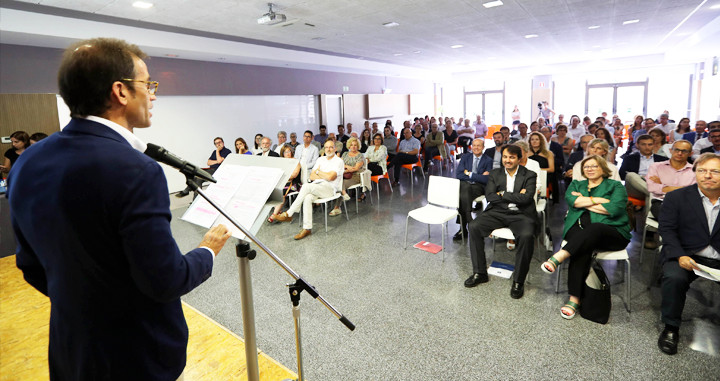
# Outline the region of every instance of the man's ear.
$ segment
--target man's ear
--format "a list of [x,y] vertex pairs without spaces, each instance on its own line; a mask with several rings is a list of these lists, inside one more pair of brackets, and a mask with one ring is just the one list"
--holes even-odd
[[125,106],[128,102],[129,90],[123,82],[117,81],[112,84],[111,91],[111,95],[110,99],[111,103],[116,103]]

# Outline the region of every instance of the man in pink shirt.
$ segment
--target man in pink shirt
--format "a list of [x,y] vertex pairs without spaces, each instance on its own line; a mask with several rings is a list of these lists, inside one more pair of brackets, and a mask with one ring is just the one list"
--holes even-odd
[[[692,165],[688,163],[688,158],[692,152],[692,144],[686,140],[678,140],[673,143],[670,160],[654,163],[649,166],[646,178],[648,189],[652,198],[650,210],[655,220],[659,220],[661,205],[666,194],[667,193],[696,183],[696,177],[692,169]],[[651,249],[657,248],[657,243],[652,240],[646,240],[646,248]]]

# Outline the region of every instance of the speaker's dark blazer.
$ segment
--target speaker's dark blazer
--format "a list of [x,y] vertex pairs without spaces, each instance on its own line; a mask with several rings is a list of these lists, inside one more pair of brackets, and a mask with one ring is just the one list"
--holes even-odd
[[51,299],[49,345],[50,379],[62,380],[175,380],[185,367],[188,331],[179,298],[211,276],[213,257],[207,249],[197,248],[183,256],[171,234],[168,190],[165,176],[159,164],[135,149],[116,132],[102,124],[74,117],[65,128],[27,149],[13,167],[9,177],[8,196],[12,211],[12,221],[18,244],[16,261],[28,283]]
[[[507,182],[505,168],[498,168],[490,171],[488,183],[485,188],[486,199],[488,203],[485,212],[492,210],[507,211],[509,203],[515,203],[520,211],[534,221],[537,221],[537,213],[534,198],[536,187],[537,174],[534,172],[522,166],[518,166],[513,192],[505,192],[501,197],[497,192],[506,190]],[[527,189],[524,194],[519,193],[523,189]]]
[[690,256],[710,245],[720,253],[720,216],[715,222],[712,232],[709,231],[709,227],[697,184],[696,184],[667,193],[662,204],[659,222],[659,233],[663,241],[662,253],[664,260],[676,258],[683,256]]
[[[626,174],[629,172],[638,173],[640,166],[640,154],[641,153],[637,152],[627,156],[623,159],[622,164],[619,170],[619,174],[622,180],[625,180]],[[658,162],[667,161],[668,159],[667,157],[655,154],[653,156],[654,162]]]

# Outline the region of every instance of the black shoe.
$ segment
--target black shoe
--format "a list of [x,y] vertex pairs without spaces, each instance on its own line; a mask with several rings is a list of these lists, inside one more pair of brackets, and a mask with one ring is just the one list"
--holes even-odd
[[658,346],[661,351],[667,354],[672,355],[677,354],[677,347],[679,339],[679,333],[665,328],[659,337],[658,342]]
[[487,274],[483,274],[475,273],[467,279],[464,283],[465,287],[471,288],[477,286],[478,284],[485,283],[489,281],[488,276]]
[[468,234],[468,232],[461,229],[452,237],[453,241],[462,241],[464,236],[466,239]]
[[189,195],[190,192],[186,190],[182,190],[184,191],[181,191],[175,195],[176,197],[181,198]]
[[513,282],[513,284],[511,288],[510,296],[514,299],[521,299],[524,294],[524,285],[523,283]]

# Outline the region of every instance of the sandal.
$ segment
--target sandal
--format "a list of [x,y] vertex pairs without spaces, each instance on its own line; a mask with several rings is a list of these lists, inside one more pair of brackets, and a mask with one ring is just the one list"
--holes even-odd
[[273,224],[277,222],[274,217],[276,216],[275,214],[271,214],[268,218],[268,220],[267,218],[268,223]]
[[554,273],[556,270],[561,264],[554,256],[551,256],[548,260],[541,264],[541,268],[543,272],[550,274]]
[[[565,319],[569,320],[574,318],[576,314],[579,307],[580,306],[576,303],[571,301],[569,301],[562,307],[561,308],[561,316]],[[567,309],[572,311],[572,313],[570,314],[566,314],[563,310],[563,309]]]
[[366,197],[364,193],[362,194],[361,195],[358,200],[360,201],[358,202],[364,202],[366,198]]

